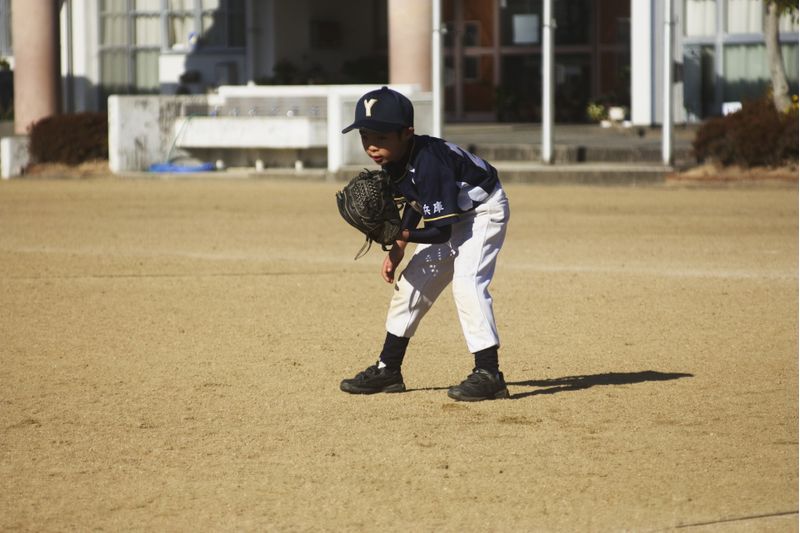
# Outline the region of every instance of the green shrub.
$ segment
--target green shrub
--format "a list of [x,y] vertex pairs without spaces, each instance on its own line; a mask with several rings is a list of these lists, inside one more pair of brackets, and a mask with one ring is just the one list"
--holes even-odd
[[794,107],[786,113],[780,113],[775,109],[771,99],[766,97],[758,100],[744,102],[741,110],[723,117],[711,118],[701,125],[692,144],[694,154],[699,161],[717,162],[725,166],[736,165],[748,168],[758,166],[777,166],[798,162],[798,111]]
[[106,113],[90,112],[56,115],[42,119],[31,126],[30,131],[30,152],[33,160],[38,163],[45,163],[54,162],[75,165],[88,161],[108,158],[108,119]]

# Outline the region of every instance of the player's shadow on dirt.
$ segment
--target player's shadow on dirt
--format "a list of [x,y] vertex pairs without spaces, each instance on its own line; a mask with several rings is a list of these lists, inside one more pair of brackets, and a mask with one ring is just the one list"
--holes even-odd
[[624,385],[655,381],[665,381],[689,377],[693,377],[693,374],[685,373],[666,373],[649,370],[640,372],[622,373],[610,373],[582,376],[572,376],[550,379],[507,382],[509,386],[519,386],[536,387],[536,390],[513,394],[510,399],[519,399],[531,396],[581,390],[600,385]]

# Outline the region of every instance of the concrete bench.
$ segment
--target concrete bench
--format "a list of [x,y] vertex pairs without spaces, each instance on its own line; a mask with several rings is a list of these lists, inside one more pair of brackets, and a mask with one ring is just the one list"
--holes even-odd
[[[265,160],[271,165],[292,167],[298,159],[308,161],[309,166],[321,166],[333,174],[346,165],[367,164],[358,134],[341,135],[341,129],[352,121],[357,100],[364,93],[374,89],[376,85],[321,85],[317,86],[224,86],[219,88],[217,94],[200,96],[113,96],[109,98],[109,167],[115,172],[146,170],[153,163],[165,162],[179,150],[209,160],[222,159],[227,166],[249,166]],[[392,85],[394,89],[405,94],[415,103],[416,131],[423,134],[432,132],[431,93],[421,93],[415,85]]]
[[305,149],[326,147],[327,141],[326,120],[322,118],[296,117],[193,117],[177,117],[174,128],[176,132],[176,146],[182,148],[230,148]]

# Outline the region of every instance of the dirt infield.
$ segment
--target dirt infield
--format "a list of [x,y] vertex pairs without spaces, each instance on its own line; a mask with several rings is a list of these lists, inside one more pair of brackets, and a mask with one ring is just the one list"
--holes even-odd
[[404,370],[409,393],[360,397],[340,393],[337,383],[376,360],[390,288],[377,275],[382,255],[376,248],[354,263],[361,238],[339,219],[332,196],[340,184],[247,180],[23,180],[0,183],[0,531],[140,530],[157,531],[629,531],[798,531],[798,194],[795,186],[623,188],[507,186],[513,217],[492,290],[503,344],[501,360],[513,399],[467,405],[448,400],[445,388],[463,379],[471,368],[449,293],[438,302],[413,339]]

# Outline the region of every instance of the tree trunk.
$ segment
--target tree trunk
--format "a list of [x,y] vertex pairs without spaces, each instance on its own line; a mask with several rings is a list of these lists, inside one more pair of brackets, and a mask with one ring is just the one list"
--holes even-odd
[[788,95],[788,83],[783,61],[782,52],[779,41],[779,8],[775,1],[766,1],[766,11],[764,19],[764,32],[767,56],[772,85],[772,90],[773,102],[777,110],[784,113],[791,106],[791,101]]

